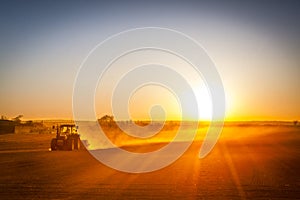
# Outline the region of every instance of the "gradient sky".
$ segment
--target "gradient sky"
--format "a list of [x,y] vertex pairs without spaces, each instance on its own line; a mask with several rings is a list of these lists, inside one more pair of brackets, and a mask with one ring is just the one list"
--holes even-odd
[[227,113],[227,119],[252,120],[289,120],[300,119],[300,3],[296,1],[251,1],[247,2],[233,1],[151,1],[147,2],[139,1],[128,1],[104,3],[100,1],[1,1],[0,10],[0,114],[11,118],[22,113],[26,119],[49,118],[72,118],[72,98],[73,84],[78,70],[82,61],[93,47],[108,37],[121,31],[133,28],[149,26],[170,28],[184,33],[194,38],[205,48],[208,54],[214,61],[223,81],[228,102]]

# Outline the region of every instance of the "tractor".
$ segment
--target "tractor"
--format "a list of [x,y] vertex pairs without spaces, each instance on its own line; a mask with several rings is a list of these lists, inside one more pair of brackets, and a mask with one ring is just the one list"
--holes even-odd
[[62,124],[64,125],[57,126],[56,137],[51,140],[51,149],[52,151],[59,150],[66,150],[70,151],[75,150],[79,150],[81,141],[80,142],[80,137],[77,131],[77,127],[75,125],[69,124]]

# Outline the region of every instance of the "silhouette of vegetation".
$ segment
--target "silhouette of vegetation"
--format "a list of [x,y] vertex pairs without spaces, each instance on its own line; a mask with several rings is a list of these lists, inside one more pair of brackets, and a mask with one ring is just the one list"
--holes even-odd
[[19,123],[21,122],[21,117],[22,119],[23,115],[19,115],[16,117],[12,118],[12,121]]
[[8,120],[8,118],[6,116],[2,115],[1,116],[1,120]]
[[116,127],[117,125],[115,121],[114,122],[114,117],[109,115],[105,115],[99,119],[98,118],[98,122],[101,126],[102,127]]
[[143,121],[137,120],[139,121],[135,121],[135,125],[136,124],[140,126],[146,126],[150,124],[150,121]]

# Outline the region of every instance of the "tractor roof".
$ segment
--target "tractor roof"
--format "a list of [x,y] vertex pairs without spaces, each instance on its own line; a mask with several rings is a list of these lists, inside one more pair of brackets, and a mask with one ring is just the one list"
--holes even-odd
[[75,127],[75,124],[63,124],[61,125],[59,126],[61,127]]

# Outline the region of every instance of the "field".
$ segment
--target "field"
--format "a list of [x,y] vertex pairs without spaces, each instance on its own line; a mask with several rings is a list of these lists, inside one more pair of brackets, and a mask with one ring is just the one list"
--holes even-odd
[[[255,125],[234,125],[225,127],[221,138],[211,153],[203,159],[198,159],[198,152],[202,142],[202,137],[198,137],[185,154],[175,162],[167,167],[157,171],[143,174],[132,174],[120,172],[109,168],[99,162],[85,150],[73,151],[49,151],[49,143],[54,134],[6,134],[0,135],[0,199],[300,199],[300,127],[289,125]],[[130,146],[126,148],[139,152],[139,149],[145,150],[160,147],[161,143]],[[206,129],[200,128],[198,134],[203,135]]]

